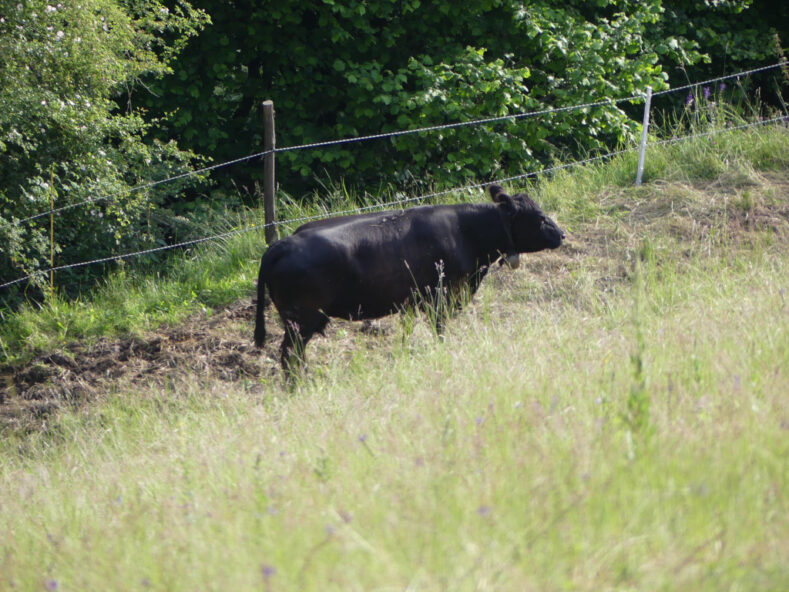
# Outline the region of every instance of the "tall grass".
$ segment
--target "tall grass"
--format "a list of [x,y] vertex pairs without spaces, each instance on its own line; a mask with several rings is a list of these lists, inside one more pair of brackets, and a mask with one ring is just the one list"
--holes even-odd
[[[695,259],[688,273],[646,286],[638,313],[629,289],[609,296],[605,307],[592,290],[579,295],[588,305],[546,287],[508,319],[481,314],[500,294],[487,284],[473,310],[451,326],[443,343],[417,330],[408,341],[382,338],[354,363],[319,340],[314,355],[324,362],[320,374],[292,393],[274,388],[253,396],[240,387],[189,381],[143,393],[119,386],[99,412],[63,417],[52,432],[3,446],[0,487],[4,538],[0,566],[4,588],[35,590],[55,581],[60,589],[407,589],[718,589],[777,590],[787,581],[789,510],[786,425],[789,354],[782,290],[786,290],[788,259],[761,251],[745,257],[739,269],[730,270],[726,260]],[[648,439],[627,420],[634,380],[650,400]],[[636,378],[630,360],[637,347],[644,365]]]
[[[787,317],[789,262],[784,226],[789,139],[786,129],[768,128],[730,134],[731,147],[714,156],[725,141],[663,146],[649,152],[649,183],[636,190],[623,181],[636,169],[629,155],[603,166],[559,174],[531,190],[572,233],[563,250],[530,256],[516,273],[491,273],[470,306],[450,322],[441,341],[419,316],[390,321],[382,335],[361,335],[341,327],[332,339],[314,339],[309,345],[310,373],[293,391],[277,378],[228,383],[190,376],[144,387],[119,380],[94,407],[64,411],[38,433],[6,435],[0,444],[0,589],[21,590],[559,590],[783,590],[789,578],[789,324]],[[101,332],[82,317],[107,297],[117,309],[139,300],[127,328],[133,331],[171,284],[176,305],[159,318],[163,321],[250,291],[259,248],[252,240],[245,248],[229,242],[204,269],[196,259],[169,278],[122,284],[93,301],[62,308],[60,322],[73,324],[58,339]],[[54,307],[16,333],[43,346],[52,342]],[[712,159],[716,176],[697,176],[702,162]],[[197,290],[214,289],[210,300]]]

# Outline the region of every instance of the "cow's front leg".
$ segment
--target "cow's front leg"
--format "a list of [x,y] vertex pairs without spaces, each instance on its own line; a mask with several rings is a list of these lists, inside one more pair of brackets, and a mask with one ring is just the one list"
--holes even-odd
[[438,336],[443,336],[447,321],[455,305],[453,291],[444,286],[438,286],[426,290],[420,301],[420,307],[427,316],[428,321],[435,331]]
[[484,276],[487,269],[486,267],[481,273],[475,273],[467,277],[455,280],[448,286],[443,289],[441,293],[437,295],[435,321],[437,334],[442,335],[445,326],[448,319],[461,311],[463,307],[470,303]]
[[471,299],[478,289],[482,281],[490,269],[488,265],[484,265],[479,268],[476,272],[470,274],[468,282],[468,288],[469,292],[468,299],[469,301]]

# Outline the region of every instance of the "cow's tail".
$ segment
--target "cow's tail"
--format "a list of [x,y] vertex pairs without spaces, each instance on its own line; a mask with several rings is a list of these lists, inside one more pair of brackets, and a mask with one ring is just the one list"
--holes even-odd
[[266,276],[265,272],[267,267],[267,259],[264,254],[261,263],[258,278],[258,284],[257,289],[258,295],[256,313],[255,329],[254,334],[254,340],[257,347],[261,347],[264,345],[266,336],[265,321],[266,293]]

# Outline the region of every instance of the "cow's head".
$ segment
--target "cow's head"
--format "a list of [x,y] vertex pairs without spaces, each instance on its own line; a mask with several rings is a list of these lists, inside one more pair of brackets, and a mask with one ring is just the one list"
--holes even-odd
[[544,214],[537,204],[525,194],[521,193],[511,196],[506,193],[501,186],[495,184],[488,187],[493,201],[498,204],[505,220],[509,225],[513,251],[506,255],[513,255],[517,253],[535,252],[545,249],[554,249],[560,246],[565,236],[563,232],[554,221]]

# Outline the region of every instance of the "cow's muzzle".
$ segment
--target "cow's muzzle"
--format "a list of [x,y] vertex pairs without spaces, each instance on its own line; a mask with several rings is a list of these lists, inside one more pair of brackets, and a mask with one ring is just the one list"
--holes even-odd
[[565,234],[556,224],[551,221],[547,221],[542,224],[541,231],[547,248],[554,249],[560,247],[565,238]]

